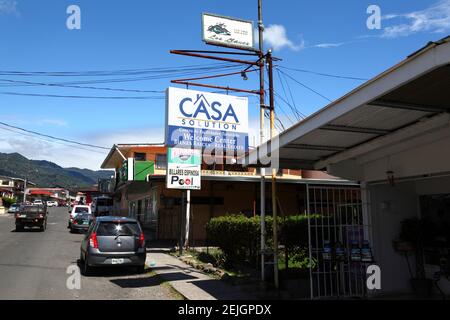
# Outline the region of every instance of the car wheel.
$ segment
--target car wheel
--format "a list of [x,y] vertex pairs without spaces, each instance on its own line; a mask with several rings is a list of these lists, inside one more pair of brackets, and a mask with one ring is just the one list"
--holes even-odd
[[85,276],[90,276],[92,272],[92,268],[89,266],[88,261],[88,256],[85,256],[84,261],[84,268],[83,272]]
[[21,226],[16,225],[15,230],[16,232],[20,232],[24,230],[25,229]]
[[136,270],[137,274],[141,274],[145,273],[145,263],[144,265],[136,267]]

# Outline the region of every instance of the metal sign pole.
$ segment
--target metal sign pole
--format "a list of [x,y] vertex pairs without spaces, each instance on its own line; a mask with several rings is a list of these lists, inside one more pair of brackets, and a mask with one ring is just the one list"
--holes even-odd
[[183,248],[184,240],[183,242],[184,234],[184,226],[185,222],[184,219],[185,201],[184,194],[185,196],[185,191],[182,191],[181,200],[181,211],[180,232],[179,247],[179,251],[180,257],[183,253]]
[[191,190],[187,190],[186,197],[186,207],[185,226],[185,234],[184,245],[186,249],[187,250],[189,246],[189,241],[190,221],[190,208]]

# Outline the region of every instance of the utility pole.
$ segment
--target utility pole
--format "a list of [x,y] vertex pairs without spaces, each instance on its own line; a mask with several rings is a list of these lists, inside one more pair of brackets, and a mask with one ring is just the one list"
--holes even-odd
[[[262,0],[258,0],[258,19],[259,41],[259,69],[260,79],[260,146],[264,141],[264,134],[265,112],[265,98],[264,75],[265,60],[264,55],[264,28],[262,14]],[[266,234],[265,221],[265,169],[261,167],[260,172],[261,176],[260,189],[260,222],[261,236],[260,234],[261,242],[261,277],[262,281],[265,281],[265,238]]]
[[26,202],[26,198],[27,184],[27,180],[25,177],[24,182],[24,189],[23,200],[23,204],[27,203]]
[[[272,168],[272,200],[273,222],[273,241],[274,249],[273,247],[274,263],[274,284],[276,289],[280,288],[279,287],[278,270],[278,233],[277,216],[278,218],[277,209],[277,201],[276,182],[276,178],[277,170],[274,168]],[[269,50],[266,57],[268,64],[269,87],[270,109],[270,128],[271,138],[274,138],[276,134],[275,129],[275,108],[274,99],[273,66],[273,59],[271,50]]]

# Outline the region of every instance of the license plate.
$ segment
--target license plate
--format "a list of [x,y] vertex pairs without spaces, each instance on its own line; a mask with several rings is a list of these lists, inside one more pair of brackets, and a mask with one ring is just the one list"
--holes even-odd
[[113,265],[122,264],[124,263],[124,259],[111,259],[111,262]]
[[26,218],[28,216],[24,215],[19,215],[19,218]]
[[88,225],[90,223],[88,222],[83,222],[83,225]]

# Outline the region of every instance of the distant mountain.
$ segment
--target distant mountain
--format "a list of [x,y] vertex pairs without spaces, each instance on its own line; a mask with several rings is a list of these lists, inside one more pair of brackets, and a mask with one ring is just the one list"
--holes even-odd
[[89,187],[97,183],[99,178],[107,178],[115,173],[112,171],[95,171],[87,169],[71,168],[63,168],[52,162],[41,160],[30,160],[18,153],[14,153],[8,154],[4,153],[0,153],[0,175],[27,179],[41,187],[61,187],[69,189],[74,189],[82,187]]

